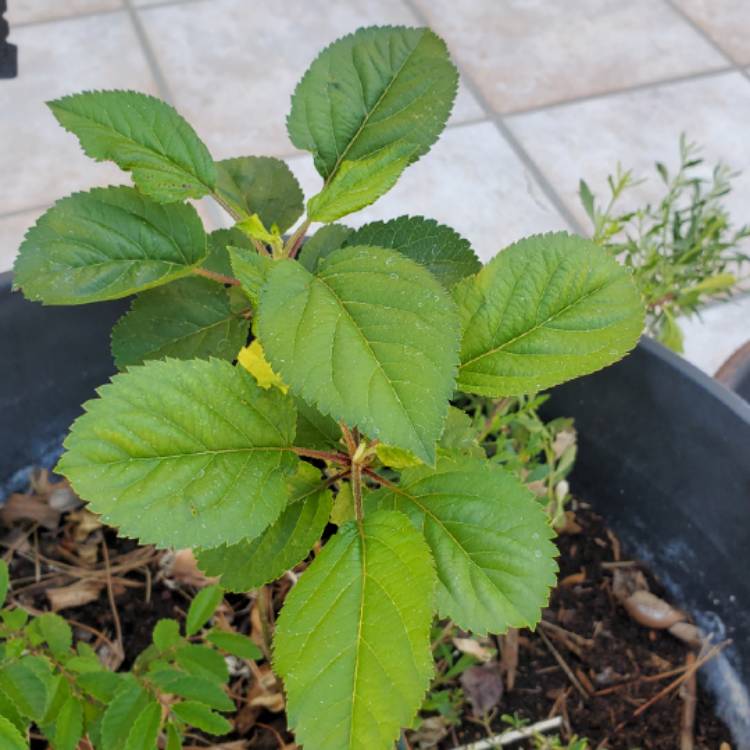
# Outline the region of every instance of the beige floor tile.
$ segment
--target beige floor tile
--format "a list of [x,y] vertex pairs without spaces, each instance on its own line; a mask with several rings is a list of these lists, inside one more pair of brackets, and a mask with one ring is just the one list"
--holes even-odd
[[[65,18],[78,15],[118,9],[123,6],[123,0],[10,0],[6,17],[12,28],[16,24],[46,21]],[[62,26],[61,33],[65,32]]]
[[522,110],[662,79],[725,66],[727,62],[684,19],[660,0],[576,0],[570,3],[553,0],[463,0],[458,7],[453,0],[415,0],[431,26],[446,38],[464,71],[473,79],[491,106],[502,113]]
[[737,349],[750,340],[750,294],[729,302],[713,306],[702,313],[700,318],[696,317],[680,321],[685,337],[685,347],[684,356],[691,362],[712,376],[725,360]]
[[[402,214],[423,215],[451,226],[467,238],[484,262],[508,244],[528,234],[565,228],[565,221],[550,204],[510,147],[491,123],[481,123],[449,129],[427,155],[406,170],[395,187],[375,204],[343,220],[347,224],[358,226],[368,221],[394,218]],[[288,162],[302,184],[307,198],[320,190],[321,182],[309,157],[296,157]]]
[[[249,3],[242,0],[206,0],[177,5],[142,9],[140,14],[160,65],[172,90],[177,107],[196,127],[215,155],[220,158],[242,154],[290,155],[296,152],[286,135],[285,121],[294,87],[318,52],[331,41],[363,25],[391,23],[416,24],[417,20],[401,0],[335,0],[331,1],[289,0],[283,3],[265,1]],[[468,91],[462,90],[456,108],[456,117],[463,121],[483,117],[482,110]]]
[[750,63],[750,3],[746,0],[673,0],[674,3],[696,23],[737,63],[746,64]]
[[689,139],[700,144],[709,166],[719,159],[744,172],[735,180],[735,188],[725,202],[737,225],[750,222],[748,207],[750,203],[750,140],[747,136],[747,124],[750,120],[750,81],[738,73],[726,73],[689,81],[562,106],[547,110],[508,118],[507,123],[567,205],[587,228],[589,223],[577,197],[579,179],[583,176],[600,198],[606,197],[606,176],[614,171],[618,161],[647,180],[631,192],[622,207],[630,208],[662,195],[660,182],[653,169],[653,163],[659,159],[671,167],[676,166],[679,133],[685,132]]
[[4,217],[0,217],[0,274],[11,269],[18,250],[28,229],[33,225],[38,217],[44,211],[41,209],[34,209],[27,211],[20,212]]
[[52,202],[69,193],[97,184],[129,182],[129,178],[110,163],[97,164],[83,155],[76,139],[60,127],[45,105],[45,101],[86,89],[109,88],[134,88],[154,94],[155,86],[126,13],[117,13],[22,27],[14,31],[14,40],[23,52],[21,76],[0,83],[0,173],[0,205],[5,213]]

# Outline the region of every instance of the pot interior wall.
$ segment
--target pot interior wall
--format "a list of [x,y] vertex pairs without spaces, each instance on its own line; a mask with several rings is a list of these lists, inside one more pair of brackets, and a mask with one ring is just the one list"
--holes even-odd
[[72,421],[81,413],[81,403],[95,395],[94,389],[106,381],[115,369],[109,350],[109,337],[113,323],[125,312],[130,302],[126,300],[70,307],[47,307],[25,300],[20,293],[11,293],[10,274],[1,274],[0,282],[0,424],[0,499],[24,478],[18,474],[31,465],[52,465],[59,452],[61,439]]
[[579,453],[571,483],[574,493],[604,515],[631,554],[646,561],[677,599],[717,639],[732,638],[733,645],[708,673],[718,690],[731,700],[723,708],[724,717],[732,727],[740,747],[750,747],[750,705],[746,693],[750,682],[750,440],[750,404],[660,345],[644,339],[630,356],[613,367],[554,389],[544,416],[574,416],[579,436]]

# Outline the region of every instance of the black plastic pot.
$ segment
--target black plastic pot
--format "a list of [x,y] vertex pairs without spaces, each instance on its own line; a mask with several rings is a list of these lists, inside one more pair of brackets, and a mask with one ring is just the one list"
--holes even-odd
[[[632,355],[611,368],[556,389],[546,408],[548,415],[574,416],[580,437],[579,457],[572,481],[574,490],[607,518],[631,554],[646,560],[671,590],[680,605],[692,613],[701,626],[721,637],[733,638],[733,646],[704,670],[720,701],[720,712],[733,728],[739,748],[750,748],[750,703],[746,687],[750,686],[750,404],[656,343],[644,339]],[[22,482],[23,467],[54,462],[67,426],[80,411],[80,405],[115,370],[109,352],[110,327],[128,305],[124,301],[69,308],[46,308],[11,293],[8,274],[0,277],[0,492]]]

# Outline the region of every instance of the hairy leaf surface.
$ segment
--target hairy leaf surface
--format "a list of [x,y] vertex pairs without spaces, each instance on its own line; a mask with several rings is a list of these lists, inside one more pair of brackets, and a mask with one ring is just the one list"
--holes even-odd
[[643,305],[630,273],[604,250],[588,240],[560,232],[529,237],[516,243],[500,253],[474,277],[465,280],[455,287],[454,296],[460,308],[464,334],[457,388],[467,392],[496,397],[534,392],[600,369],[620,359],[636,344],[643,327]]
[[320,259],[326,257],[335,250],[343,246],[346,239],[354,230],[342,224],[329,224],[318,229],[310,238],[305,241],[299,254],[299,261],[309,272],[314,273],[317,269]]
[[232,311],[227,290],[220,284],[204,278],[187,278],[178,280],[168,285],[141,293],[134,300],[129,311],[117,322],[112,332],[112,351],[117,367],[121,369],[152,359],[174,358],[179,359],[208,358],[212,356],[232,361],[247,339],[250,322]]
[[42,216],[27,234],[14,265],[14,283],[30,299],[49,304],[76,304],[119,298],[165,283],[186,275],[207,256],[206,237],[200,220],[194,208],[186,204],[163,205],[156,203],[128,187],[109,187],[72,195],[59,201]]
[[218,176],[218,191],[221,197],[240,214],[257,214],[268,229],[276,225],[282,233],[293,225],[301,215],[304,209],[304,196],[297,180],[286,163],[280,159],[269,157],[248,156],[223,160],[217,164]]
[[233,275],[240,281],[242,290],[254,306],[258,306],[261,290],[273,265],[271,258],[260,254],[254,249],[239,247],[229,246],[228,250]]
[[179,547],[232,543],[258,534],[277,518],[287,501],[286,477],[294,471],[298,458],[286,449],[293,443],[296,416],[293,402],[276,389],[262,390],[247,372],[221,360],[152,361],[118,375],[98,390],[99,397],[85,404],[86,413],[76,420],[65,443],[66,452],[59,462],[59,471],[67,476],[76,490],[106,522],[119,527],[122,534],[138,538],[145,543]]
[[230,246],[237,248],[246,249],[256,252],[249,237],[235,226],[229,229],[221,229],[211,232],[208,236],[208,255],[202,264],[202,267],[214,272],[231,277],[233,273],[228,250]]
[[297,263],[280,262],[272,271],[262,293],[257,330],[268,359],[289,386],[321,411],[387,443],[410,450],[422,460],[434,462],[435,444],[442,430],[452,390],[457,350],[457,322],[452,302],[440,284],[426,270],[393,250],[360,247],[340,249],[329,255],[314,276]]
[[444,286],[449,288],[462,279],[479,271],[482,265],[469,243],[450,227],[439,224],[434,220],[416,216],[403,216],[389,221],[379,221],[366,224],[345,237],[344,246],[362,245],[383,247],[397,250],[432,272]]
[[504,632],[507,628],[533,626],[539,619],[555,582],[556,550],[550,539],[554,536],[543,508],[513,475],[480,459],[439,457],[436,468],[420,467],[403,471],[398,489],[383,488],[367,497],[369,507],[397,510],[406,514],[424,535],[435,559],[438,577],[437,600],[440,615],[454,620],[461,627],[479,634]]
[[297,474],[289,480],[290,503],[278,519],[257,538],[211,549],[199,550],[197,557],[199,566],[208,576],[221,576],[221,585],[230,590],[241,592],[248,591],[278,578],[306,557],[313,545],[321,536],[328,520],[332,504],[331,491],[325,487],[318,470],[306,463],[300,463]]
[[123,169],[132,172],[134,182],[142,192],[161,202],[181,201],[187,198],[199,198],[211,192],[216,182],[216,170],[208,150],[190,125],[171,106],[156,98],[139,92],[114,90],[85,92],[64,97],[48,105],[62,126],[77,136],[85,153],[98,161],[111,160]]
[[426,153],[442,132],[451,110],[457,89],[458,74],[450,60],[444,42],[428,29],[399,27],[368,27],[339,39],[321,52],[298,84],[287,123],[290,138],[297,147],[311,152],[317,169],[327,183],[323,191],[308,207],[309,212],[320,220],[331,220],[370,203],[389,189],[406,166]]
[[429,636],[431,622],[434,578],[433,563],[424,541],[401,513],[376,512],[365,518],[362,530],[352,521],[339,529],[288,595],[276,628],[274,666],[284,679],[288,700],[288,719],[299,743],[311,748],[391,750],[401,727],[409,723],[419,707],[433,670]]

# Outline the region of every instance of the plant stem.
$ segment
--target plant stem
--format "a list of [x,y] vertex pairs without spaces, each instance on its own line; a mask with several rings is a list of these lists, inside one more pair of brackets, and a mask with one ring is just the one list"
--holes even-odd
[[350,458],[342,453],[317,450],[293,446],[288,449],[300,456],[319,459],[322,460],[341,464],[349,466],[350,462]]
[[339,421],[339,425],[347,447],[350,456],[353,456],[355,452],[357,447],[357,443],[352,432],[348,427],[343,421]]
[[355,516],[358,524],[361,528],[364,516],[362,504],[362,474],[363,468],[361,464],[355,462],[352,466],[351,480],[352,492],[354,503]]
[[296,257],[298,253],[305,235],[311,224],[311,219],[306,218],[290,238],[286,244],[285,249],[287,256],[292,259]]
[[364,467],[363,470],[364,474],[379,484],[388,488],[392,490],[398,491],[398,486],[380,475],[376,472],[368,467]]
[[239,286],[240,282],[238,279],[215,272],[209,270],[204,268],[195,268],[191,271],[197,275],[210,279],[218,283],[227,284],[234,286]]

